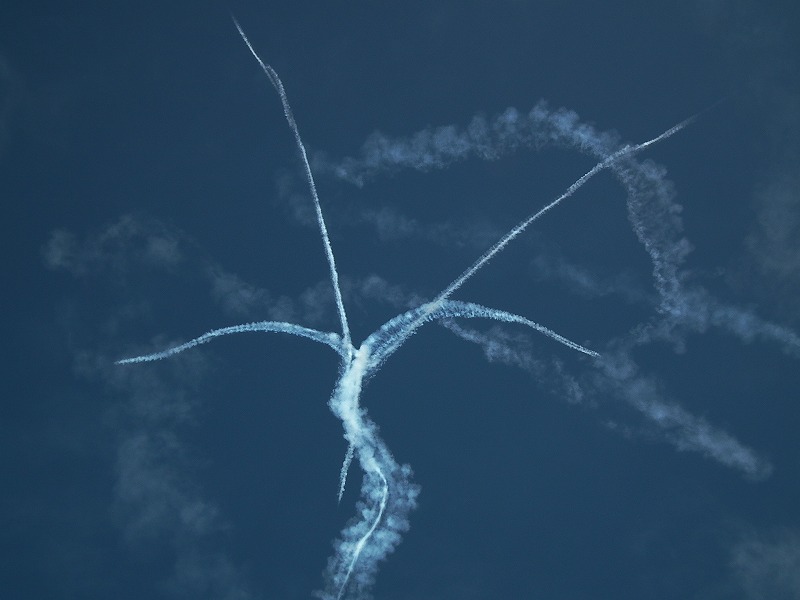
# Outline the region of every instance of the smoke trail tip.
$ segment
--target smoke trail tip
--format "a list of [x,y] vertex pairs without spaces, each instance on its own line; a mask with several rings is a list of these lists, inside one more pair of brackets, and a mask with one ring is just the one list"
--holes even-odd
[[702,109],[681,121],[653,140],[656,142],[671,136],[692,124],[707,113],[717,108],[721,104],[729,100],[728,96],[724,96]]
[[246,35],[243,30],[238,20],[235,15],[231,11],[230,16],[234,24],[240,35],[249,46],[249,42],[247,39]]

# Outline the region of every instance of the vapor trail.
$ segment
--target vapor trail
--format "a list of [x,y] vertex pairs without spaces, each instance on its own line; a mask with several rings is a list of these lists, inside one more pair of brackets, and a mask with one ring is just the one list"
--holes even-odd
[[354,456],[355,449],[352,443],[349,443],[340,472],[340,483],[337,498],[337,503],[340,503],[346,487],[346,480],[350,465]]
[[696,118],[693,116],[672,127],[653,139],[634,146],[626,146],[597,164],[593,168],[578,179],[560,196],[540,210],[521,222],[500,239],[473,264],[439,294],[434,302],[446,299],[510,242],[520,234],[531,224],[553,208],[572,195],[594,176],[603,170],[613,165],[623,157],[631,156],[656,143],[670,137],[684,128]]
[[329,267],[331,281],[334,289],[336,305],[342,331],[342,340],[344,348],[349,350],[351,346],[351,337],[341,293],[335,261],[313,176],[305,147],[303,143],[283,85],[278,75],[270,65],[264,63],[251,44],[236,18],[232,17],[234,23],[240,35],[252,54],[272,83],[279,95],[287,122],[294,135],[295,141],[301,156],[309,189],[313,198],[318,225],[323,242],[325,252]]
[[337,600],[341,599],[347,588],[347,586],[356,564],[370,538],[374,533],[380,522],[386,509],[389,490],[388,482],[379,467],[376,467],[376,471],[382,482],[382,489],[381,498],[377,514],[369,529],[358,541],[352,551],[352,557],[344,577],[344,580],[337,595]]
[[128,364],[154,361],[163,359],[208,342],[220,336],[238,333],[251,332],[268,332],[285,333],[304,337],[327,345],[334,349],[339,355],[346,356],[346,351],[338,334],[330,332],[324,332],[285,322],[263,321],[226,327],[210,331],[185,343],[167,350],[140,356],[118,360],[115,364]]

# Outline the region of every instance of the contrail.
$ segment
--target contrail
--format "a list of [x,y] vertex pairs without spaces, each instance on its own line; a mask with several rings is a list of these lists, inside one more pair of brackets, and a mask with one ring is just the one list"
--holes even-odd
[[510,242],[525,230],[532,223],[573,194],[598,173],[611,166],[623,157],[631,156],[640,151],[679,132],[694,120],[693,116],[670,128],[658,136],[646,142],[633,146],[626,146],[599,163],[573,183],[564,193],[540,210],[518,224],[499,240],[444,290],[440,294],[434,302],[446,299]]
[[340,481],[339,490],[337,496],[337,502],[340,503],[346,487],[346,481],[349,468],[354,456],[355,450],[354,444],[349,444],[343,462],[340,472]]
[[284,111],[285,117],[294,135],[295,141],[301,156],[308,186],[314,202],[318,226],[322,237],[325,252],[329,267],[330,275],[334,290],[336,304],[342,331],[342,341],[346,348],[351,348],[351,337],[339,284],[338,274],[332,249],[324,219],[314,179],[304,146],[283,85],[278,75],[270,65],[264,63],[253,47],[237,20],[232,16],[233,22],[243,40],[252,54],[272,83],[279,95]]
[[672,186],[664,177],[664,169],[646,161],[641,163],[634,161],[634,154],[674,134],[720,103],[716,102],[649,141],[631,148],[635,152],[625,153],[616,134],[599,130],[581,121],[575,112],[564,109],[551,109],[541,100],[527,114],[510,107],[489,121],[479,114],[464,128],[451,125],[427,128],[406,137],[391,139],[377,132],[371,134],[363,145],[359,158],[347,157],[336,163],[317,157],[314,164],[341,179],[360,186],[380,174],[392,174],[402,169],[425,171],[441,169],[468,159],[495,160],[523,148],[539,149],[553,145],[587,153],[602,162],[622,150],[622,155],[608,167],[627,190],[629,219],[635,234],[651,258],[656,289],[660,296],[660,311],[677,322],[699,332],[712,325],[721,328],[744,340],[759,339],[778,343],[787,354],[800,357],[800,336],[787,327],[765,320],[749,310],[722,303],[696,287],[689,289],[678,270],[692,246],[683,238],[679,204],[674,202]]

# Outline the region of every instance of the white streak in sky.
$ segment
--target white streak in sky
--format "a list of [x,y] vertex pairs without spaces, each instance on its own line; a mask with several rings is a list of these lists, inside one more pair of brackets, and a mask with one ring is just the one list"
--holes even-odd
[[340,503],[345,490],[348,471],[353,458],[354,457],[355,449],[353,445],[349,443],[340,472],[340,482],[337,500]]
[[335,262],[315,183],[306,152],[283,85],[278,75],[271,66],[263,62],[253,47],[237,20],[232,17],[237,30],[250,51],[279,94],[287,121],[294,135],[295,141],[301,156],[309,189],[313,198],[317,220],[327,259],[342,331],[343,346],[348,349],[351,347],[351,337],[341,294]]
[[693,415],[665,397],[654,378],[641,374],[625,348],[615,353],[610,353],[596,362],[605,377],[597,375],[594,379],[592,388],[608,391],[645,417],[652,425],[658,428],[677,449],[697,452],[726,466],[740,471],[749,479],[757,481],[768,478],[774,470],[770,462],[739,442],[729,434],[709,424],[704,418]]
[[465,129],[451,125],[422,130],[407,138],[391,139],[378,132],[372,134],[363,145],[360,158],[346,158],[338,163],[332,163],[319,156],[315,158],[315,166],[322,171],[332,173],[339,178],[361,186],[378,175],[408,169],[423,171],[444,169],[454,163],[472,158],[483,160],[496,160],[521,148],[538,148],[548,145],[556,145],[607,156],[619,149],[618,136],[601,132],[579,121],[576,113],[562,109],[553,111],[543,102],[539,102],[528,114],[522,115],[514,108],[509,108],[489,122],[482,115],[475,116]]
[[273,332],[286,333],[308,338],[327,345],[331,347],[341,355],[345,354],[340,338],[337,334],[330,332],[323,332],[303,327],[295,324],[271,321],[264,321],[238,325],[212,330],[185,343],[167,350],[154,353],[116,361],[116,364],[126,364],[148,362],[163,359],[208,342],[217,337],[236,333],[251,332]]

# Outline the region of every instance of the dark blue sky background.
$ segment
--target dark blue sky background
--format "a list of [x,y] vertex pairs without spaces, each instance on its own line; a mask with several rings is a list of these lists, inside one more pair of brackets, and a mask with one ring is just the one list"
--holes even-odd
[[335,502],[344,445],[340,425],[326,406],[338,369],[334,353],[296,337],[251,334],[226,338],[161,363],[119,368],[113,360],[187,340],[212,328],[265,319],[284,319],[332,332],[338,328],[324,257],[295,149],[276,95],[230,23],[233,11],[261,55],[284,80],[304,140],[319,169],[318,183],[356,342],[401,310],[413,296],[431,298],[507,229],[560,193],[596,161],[569,149],[524,150],[487,162],[471,159],[437,171],[383,173],[359,189],[321,167],[354,156],[376,129],[393,139],[445,124],[466,127],[477,113],[490,119],[512,106],[526,113],[541,99],[627,141],[641,142],[713,104],[693,125],[643,155],[666,167],[693,251],[681,267],[685,293],[703,294],[666,342],[624,346],[644,325],[662,323],[649,258],[631,230],[622,187],[608,174],[600,175],[510,246],[454,296],[525,315],[601,353],[636,364],[636,377],[622,381],[580,354],[516,328],[462,322],[506,350],[489,362],[482,348],[432,324],[413,337],[367,386],[362,400],[398,461],[411,464],[422,492],[405,539],[381,569],[373,595],[381,600],[556,599],[787,599],[800,597],[800,413],[797,403],[800,270],[800,23],[794,3],[702,0],[689,2],[435,1],[321,3],[271,2],[67,3],[7,2],[0,11],[0,194],[3,200],[3,413],[0,419],[0,597],[12,599],[301,599],[319,588],[332,541],[354,511],[360,474],[354,464],[341,506]]

